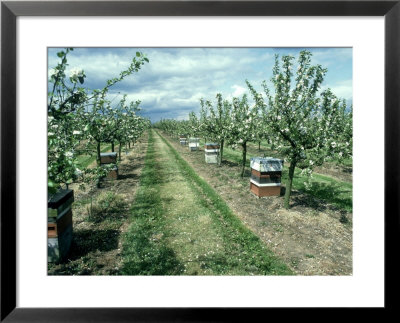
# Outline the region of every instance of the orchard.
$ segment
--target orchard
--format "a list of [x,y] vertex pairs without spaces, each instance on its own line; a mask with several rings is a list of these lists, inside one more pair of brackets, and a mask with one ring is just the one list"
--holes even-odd
[[[206,74],[206,87],[201,86],[203,75],[195,66],[206,69],[214,63],[201,65],[199,56],[194,60],[172,56],[176,49],[146,49],[150,54],[134,49],[127,50],[132,56],[129,62],[115,55],[103,55],[101,59],[113,61],[106,66],[118,66],[122,71],[112,77],[96,63],[98,81],[91,83],[93,69],[69,65],[75,52],[73,48],[66,48],[57,52],[58,63],[49,70],[48,91],[48,251],[48,274],[54,275],[352,275],[352,175],[353,113],[351,104],[327,86],[328,69],[314,61],[312,51],[302,50],[295,56],[280,52],[269,61],[260,55],[260,62],[242,57],[257,73],[252,75],[249,68],[239,68],[242,85],[236,80],[229,93],[226,83],[218,79],[223,68],[218,66],[215,73]],[[176,108],[166,105],[166,97],[172,98]],[[175,88],[173,79],[184,78]],[[196,94],[189,90],[192,83],[196,84]],[[156,52],[161,52],[163,60],[157,61]],[[219,57],[221,65],[229,61]],[[63,250],[62,243],[67,243],[67,251]],[[158,90],[161,83],[166,91]],[[166,77],[173,70],[173,78]],[[96,86],[103,79],[101,87]]]

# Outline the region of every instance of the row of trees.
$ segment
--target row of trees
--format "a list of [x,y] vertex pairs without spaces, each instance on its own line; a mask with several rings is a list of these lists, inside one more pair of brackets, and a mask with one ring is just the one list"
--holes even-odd
[[287,55],[282,57],[276,56],[270,82],[264,81],[261,85],[262,90],[258,91],[248,80],[246,82],[250,95],[245,94],[240,98],[234,98],[230,100],[223,99],[221,94],[217,94],[215,102],[201,99],[199,117],[191,113],[188,120],[183,121],[169,120],[161,120],[156,126],[174,135],[179,134],[187,134],[193,136],[200,136],[210,140],[219,141],[221,148],[219,164],[223,156],[223,146],[227,144],[235,147],[240,146],[243,152],[241,176],[243,176],[245,167],[248,142],[258,142],[264,139],[270,143],[273,149],[289,163],[289,174],[286,186],[285,201],[285,207],[288,208],[294,174],[296,167],[301,168],[303,172],[311,176],[314,167],[330,160],[342,160],[346,158],[352,158],[352,107],[347,107],[345,101],[340,99],[329,89],[322,91],[321,85],[327,72],[321,65],[311,65],[312,54],[307,51],[301,51],[296,64],[295,57]]
[[[68,65],[67,56],[73,49],[68,48],[57,53],[60,61],[55,68],[50,71],[49,80],[48,109],[48,186],[50,194],[55,192],[63,185],[67,186],[78,178],[81,174],[86,181],[98,179],[106,174],[107,170],[100,166],[100,152],[101,143],[110,143],[114,152],[114,145],[119,144],[119,158],[121,158],[121,150],[124,145],[129,145],[135,142],[150,124],[149,120],[139,117],[136,113],[139,109],[140,101],[128,102],[125,94],[116,105],[108,94],[108,89],[128,76],[139,71],[142,65],[150,61],[142,53],[137,52],[130,65],[116,77],[107,81],[102,90],[90,90],[83,86],[86,78],[85,72],[81,69],[77,68],[70,70],[69,76],[66,75],[66,69]],[[79,165],[77,159],[78,153],[83,150],[90,154],[96,154],[96,158],[98,167],[90,169],[78,169]]]

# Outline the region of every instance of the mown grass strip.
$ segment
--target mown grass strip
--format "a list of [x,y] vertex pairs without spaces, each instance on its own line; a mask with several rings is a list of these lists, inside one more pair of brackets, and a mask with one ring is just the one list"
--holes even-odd
[[217,274],[228,274],[235,271],[234,267],[241,267],[241,270],[262,275],[288,275],[293,274],[287,266],[269,250],[261,240],[241,222],[239,218],[233,213],[225,202],[193,169],[179,154],[170,144],[166,139],[160,136],[163,141],[169,148],[179,166],[181,171],[191,185],[192,190],[200,197],[202,205],[211,210],[210,214],[215,225],[217,227],[225,242],[225,254],[209,257],[204,259],[205,267],[210,268]]
[[[337,180],[331,177],[319,174],[314,172],[309,187],[305,184],[308,180],[307,176],[301,174],[301,170],[297,169],[295,171],[295,176],[293,182],[293,188],[306,193],[309,195],[325,201],[341,209],[352,212],[352,183]],[[224,147],[223,159],[240,164],[242,160],[242,152],[239,150],[234,150],[228,147]],[[285,184],[288,177],[288,168],[284,167],[282,174],[282,183]],[[250,153],[246,160],[246,167],[250,168]],[[272,152],[267,156],[278,158],[278,156]]]
[[148,148],[145,160],[145,165],[142,171],[140,182],[140,186],[136,195],[135,202],[131,209],[132,214],[130,227],[123,238],[123,249],[122,253],[123,261],[123,266],[121,270],[121,275],[177,275],[182,273],[184,269],[183,265],[179,262],[174,252],[167,244],[165,238],[155,239],[154,238],[165,231],[165,218],[163,214],[162,202],[160,198],[160,183],[162,179],[155,159],[156,153],[154,146],[154,139],[152,131],[149,131]]

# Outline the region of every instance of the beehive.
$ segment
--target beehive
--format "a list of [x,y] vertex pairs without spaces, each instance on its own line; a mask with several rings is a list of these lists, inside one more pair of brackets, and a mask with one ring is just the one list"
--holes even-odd
[[118,179],[118,167],[116,166],[117,158],[117,153],[115,152],[111,152],[107,153],[101,153],[100,156],[100,164],[103,166],[113,164],[115,164],[115,167],[111,168],[108,173],[106,177],[106,179]]
[[206,143],[205,146],[205,159],[206,163],[217,163],[218,161],[219,151],[219,147],[220,147],[218,143]]
[[117,153],[115,152],[111,152],[107,153],[100,153],[100,164],[105,164],[116,163],[117,159]]
[[270,157],[254,157],[250,159],[251,174],[250,183],[250,189],[255,195],[259,197],[270,196],[280,196],[281,181],[281,177],[283,165],[283,160]]
[[179,136],[180,144],[182,145],[186,145],[187,139],[185,135],[181,135]]
[[73,191],[71,190],[61,190],[52,197],[48,203],[48,262],[57,262],[63,259],[67,255],[71,245],[73,228],[72,223],[72,211],[71,206],[74,200]]
[[197,151],[199,147],[199,138],[189,138],[189,150],[192,151]]
[[118,167],[116,166],[109,170],[109,171],[106,177],[106,179],[115,180],[119,179],[118,178]]

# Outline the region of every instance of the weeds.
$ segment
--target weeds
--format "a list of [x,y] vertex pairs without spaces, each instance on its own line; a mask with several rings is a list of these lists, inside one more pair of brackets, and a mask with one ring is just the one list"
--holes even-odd
[[87,206],[88,220],[95,223],[98,223],[106,220],[111,222],[116,221],[119,223],[121,220],[127,217],[128,206],[124,200],[122,196],[118,195],[113,192],[106,192],[101,194],[97,199],[93,205],[92,199],[90,205],[91,206]]

